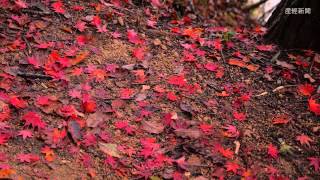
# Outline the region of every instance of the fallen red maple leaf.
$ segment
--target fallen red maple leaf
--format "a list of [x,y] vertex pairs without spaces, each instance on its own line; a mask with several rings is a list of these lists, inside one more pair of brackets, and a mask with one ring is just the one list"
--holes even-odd
[[25,122],[25,126],[30,126],[30,124],[33,128],[37,128],[41,129],[45,128],[46,124],[46,123],[42,121],[41,116],[35,112],[30,111],[26,113],[22,118],[22,120],[26,121]]
[[225,149],[221,146],[218,150],[219,154],[220,152],[222,156],[227,158],[232,159],[234,156],[234,152],[230,150],[232,149],[229,148]]
[[204,65],[204,66],[207,70],[215,72],[217,70],[219,66],[215,63],[210,63],[210,62]]
[[237,173],[237,171],[240,167],[237,163],[229,161],[225,164],[226,169],[227,167],[226,171],[229,172],[227,171],[232,171],[233,173]]
[[151,0],[151,5],[154,7],[158,7],[158,8],[162,6],[162,5],[159,0]]
[[17,155],[17,159],[21,162],[25,162],[29,163],[39,161],[40,159],[38,155],[33,154],[29,153],[30,154],[19,154]]
[[51,147],[46,146],[42,148],[41,149],[41,153],[45,154],[45,158],[48,162],[52,162],[55,158],[55,155],[53,150],[51,149],[49,148]]
[[92,24],[97,27],[101,26],[102,22],[100,17],[98,16],[93,16],[92,20]]
[[95,112],[97,107],[96,104],[96,102],[91,100],[87,101],[86,101],[82,103],[82,105],[84,112],[91,113]]
[[316,115],[320,115],[320,104],[316,102],[317,101],[311,98],[308,100],[309,106],[309,110],[316,114]]
[[81,20],[77,21],[76,26],[75,24],[75,28],[76,28],[81,32],[82,32],[87,28],[86,23],[87,22],[79,21]]
[[64,14],[65,12],[65,8],[64,10],[63,3],[61,1],[57,1],[57,2],[52,3],[52,5],[51,5],[55,12],[57,13]]
[[244,121],[246,118],[246,114],[241,112],[239,112],[239,113],[235,111],[234,113],[233,111],[233,115],[236,120],[240,121]]
[[272,51],[274,48],[274,46],[272,45],[256,45],[256,48],[261,51]]
[[185,86],[187,81],[186,80],[184,76],[182,75],[172,75],[174,76],[170,76],[168,79],[168,83],[173,85],[184,86]]
[[28,63],[32,65],[37,69],[40,67],[39,61],[36,57],[32,56],[31,57],[27,57],[27,59]]
[[28,8],[28,5],[25,1],[21,0],[15,0],[15,4],[20,8]]
[[200,37],[202,33],[202,30],[204,29],[198,28],[187,28],[189,29],[184,29],[182,33],[182,35],[191,37],[192,39],[196,39]]
[[175,95],[175,93],[171,91],[167,93],[167,98],[171,101],[175,101],[179,98]]
[[269,144],[268,147],[268,153],[271,157],[276,158],[278,157],[278,152],[279,154],[277,147],[271,144]]
[[315,89],[311,84],[302,84],[298,86],[298,89],[299,93],[305,96],[311,96]]
[[310,146],[310,142],[313,142],[313,140],[308,136],[304,134],[302,134],[298,136],[297,135],[296,140],[300,142],[300,144],[304,145],[305,144],[308,146]]
[[320,158],[318,157],[309,157],[308,160],[310,161],[310,165],[314,167],[315,171],[319,171],[320,167]]
[[27,102],[22,99],[20,99],[16,96],[11,96],[10,101],[11,105],[12,105],[17,108],[25,108],[27,106]]
[[133,30],[129,30],[127,31],[127,35],[129,42],[130,42],[134,44],[143,44],[143,40],[141,39],[140,38],[137,33]]
[[275,116],[272,120],[272,124],[276,124],[274,125],[279,124],[287,124],[289,122],[289,118],[288,115],[284,114],[279,115]]
[[221,51],[223,48],[223,46],[220,39],[217,39],[213,41],[214,50],[215,49]]
[[138,47],[140,48],[135,48],[132,53],[134,57],[135,57],[139,60],[141,61],[144,60],[145,54],[145,48],[143,47]]
[[230,125],[228,125],[223,128],[227,130],[224,132],[224,136],[229,137],[238,137],[240,134],[240,132],[238,131],[236,126]]
[[19,130],[18,136],[22,136],[22,137],[25,141],[26,138],[30,138],[34,135],[32,135],[32,131],[28,130],[21,130],[20,132]]
[[199,125],[200,130],[205,134],[207,134],[207,135],[212,133],[213,131],[213,125],[209,124],[203,123]]
[[127,88],[123,88],[121,89],[120,90],[120,98],[123,99],[130,99],[133,95],[135,93],[134,89]]
[[10,138],[10,135],[4,133],[0,133],[0,145],[2,145],[6,143]]

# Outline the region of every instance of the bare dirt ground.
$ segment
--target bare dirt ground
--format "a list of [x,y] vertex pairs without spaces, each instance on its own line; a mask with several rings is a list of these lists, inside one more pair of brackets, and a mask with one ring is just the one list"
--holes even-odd
[[282,50],[274,45],[263,44],[262,37],[266,30],[248,19],[236,3],[216,3],[208,8],[216,8],[215,17],[208,20],[194,15],[182,16],[177,6],[159,1],[129,3],[122,1],[80,3],[59,1],[45,3],[20,1],[4,1],[0,11],[0,177],[14,179],[196,179],[319,179],[320,149],[319,55],[309,50]]

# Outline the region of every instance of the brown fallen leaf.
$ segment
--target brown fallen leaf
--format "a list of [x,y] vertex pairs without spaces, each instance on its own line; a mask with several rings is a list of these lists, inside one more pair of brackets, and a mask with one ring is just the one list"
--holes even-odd
[[75,58],[74,60],[73,58],[72,65],[75,65],[81,62],[86,58],[88,57],[89,53],[89,51],[82,51],[84,52],[80,52]]
[[199,157],[193,154],[188,158],[187,162],[189,166],[200,166],[201,165],[201,161]]
[[154,121],[142,121],[142,128],[146,131],[150,133],[158,134],[162,133],[164,129],[164,125],[162,123]]
[[259,68],[259,66],[254,64],[248,64],[245,62],[241,60],[233,59],[229,59],[229,62],[227,62],[231,65],[233,65],[248,69],[249,71],[253,71],[254,72],[258,70]]
[[96,112],[92,114],[89,115],[87,120],[86,121],[87,126],[92,128],[96,127],[101,123],[104,121],[107,121],[108,119],[108,118],[103,112],[97,111],[99,112]]
[[116,144],[108,143],[99,142],[99,149],[106,154],[113,157],[121,158],[122,156],[121,157],[119,150],[118,152],[117,146]]
[[282,61],[276,60],[276,64],[280,66],[291,70],[296,69],[295,66],[284,61]]
[[178,136],[186,138],[184,137],[188,137],[191,138],[196,139],[202,136],[202,134],[200,130],[198,129],[176,129],[175,132]]

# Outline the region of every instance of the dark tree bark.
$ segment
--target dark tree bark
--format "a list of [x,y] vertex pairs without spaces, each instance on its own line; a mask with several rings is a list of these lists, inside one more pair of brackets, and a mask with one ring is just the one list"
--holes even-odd
[[[270,41],[276,43],[285,48],[293,49],[294,48],[311,49],[316,51],[320,51],[320,0],[281,0],[281,1],[275,10],[270,18],[267,23],[268,31],[265,37],[267,41]],[[286,14],[286,8],[295,9],[304,8],[311,8],[311,14],[304,13],[290,14]]]

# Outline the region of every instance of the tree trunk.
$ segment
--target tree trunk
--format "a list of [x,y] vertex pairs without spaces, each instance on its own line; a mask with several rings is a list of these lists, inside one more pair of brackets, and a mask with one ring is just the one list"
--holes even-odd
[[[282,0],[277,7],[270,18],[267,23],[268,31],[265,37],[267,41],[270,41],[276,43],[285,48],[289,48],[290,49],[294,48],[311,49],[316,51],[320,51],[320,0]],[[299,10],[297,14],[293,14],[291,10],[295,11],[293,9]],[[307,13],[306,8],[311,8],[311,14]],[[288,14],[288,8],[290,8],[291,14]],[[301,10],[303,7],[303,13]],[[299,12],[300,8],[300,14]]]

